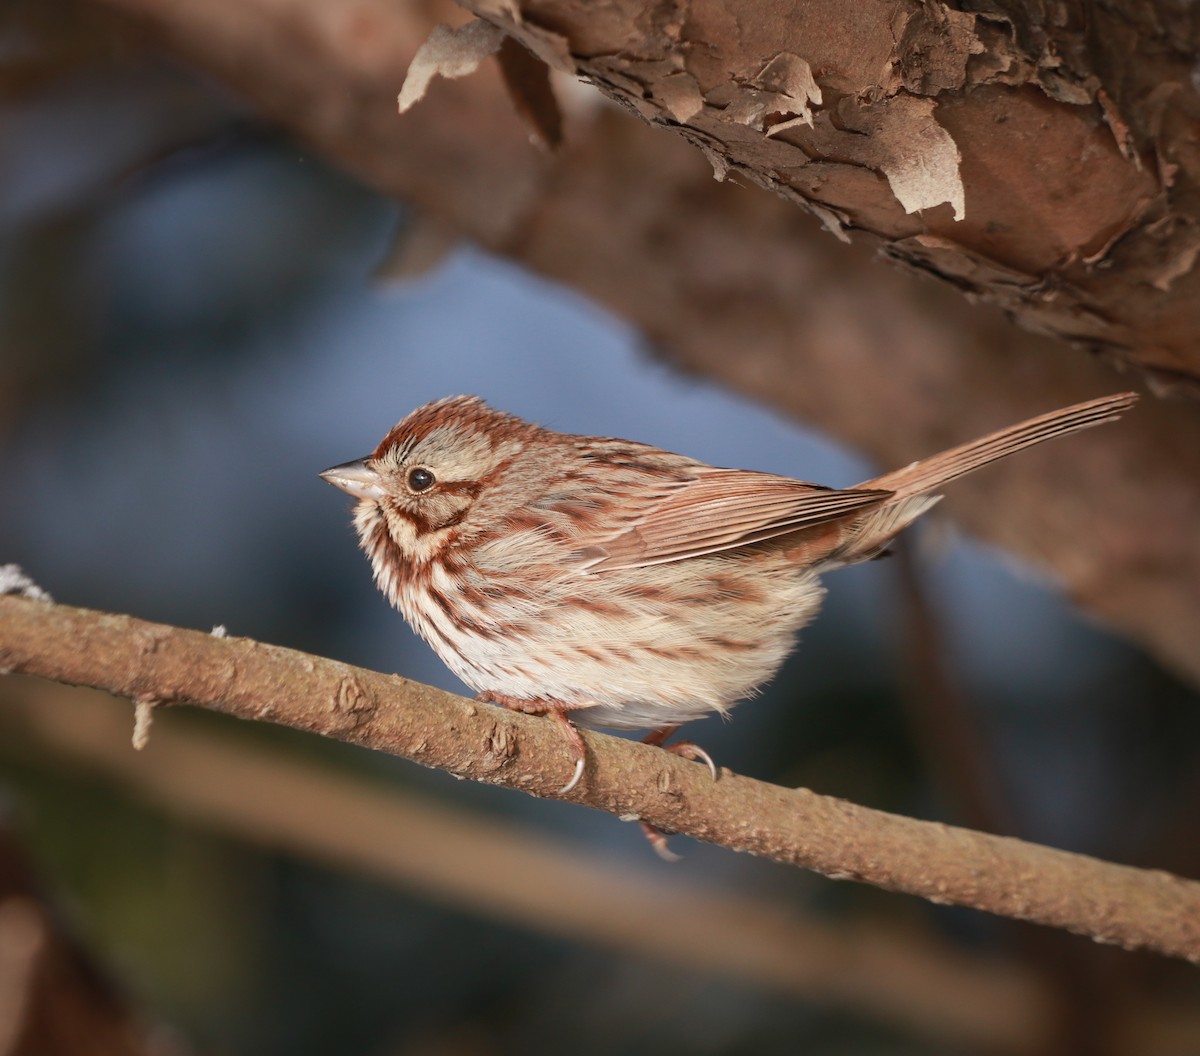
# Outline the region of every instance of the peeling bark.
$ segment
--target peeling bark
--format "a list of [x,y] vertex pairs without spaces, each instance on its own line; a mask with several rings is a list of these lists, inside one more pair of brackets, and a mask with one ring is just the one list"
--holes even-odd
[[582,0],[464,0],[465,5],[530,46],[570,53],[574,71],[650,122],[672,128],[705,149],[719,178],[735,172],[887,247],[888,253],[1010,312],[1031,328],[1086,345],[1137,366],[1159,386],[1200,391],[1200,268],[1200,146],[1195,135],[1200,108],[1193,70],[1200,33],[1184,7],[1173,3],[1059,4],[1052,13],[1040,4],[1012,2],[969,13],[937,2],[754,5],[728,2],[643,4],[633,0],[597,6]]

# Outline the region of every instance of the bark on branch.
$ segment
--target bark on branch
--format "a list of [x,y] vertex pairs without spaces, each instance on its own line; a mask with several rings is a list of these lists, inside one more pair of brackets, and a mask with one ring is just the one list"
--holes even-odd
[[[587,732],[589,756],[585,777],[566,799],[740,851],[892,890],[1069,930],[1127,948],[1144,948],[1200,963],[1200,882],[944,825],[894,816],[800,789],[782,789],[727,772],[715,783],[704,768],[645,745]],[[465,777],[554,798],[570,770],[559,732],[551,723],[474,703],[423,685],[250,640],[223,637],[7,595],[0,598],[0,669],[105,689],[136,700],[200,706],[248,719],[271,721],[394,754]]]
[[786,5],[719,0],[706,4],[667,4],[649,14],[640,0],[616,0],[599,8],[588,0],[461,0],[465,5],[564,71],[585,77],[642,118],[678,132],[706,153],[720,178],[732,171],[816,212],[832,230],[876,237],[894,260],[922,269],[972,296],[1000,305],[1033,328],[1086,344],[1138,365],[1156,380],[1200,392],[1200,363],[1195,338],[1200,322],[1200,163],[1194,148],[1196,23],[1171,2],[1064,2],[1053,19],[1040,4],[1015,1],[985,13],[957,3],[868,0],[850,7],[801,1]]

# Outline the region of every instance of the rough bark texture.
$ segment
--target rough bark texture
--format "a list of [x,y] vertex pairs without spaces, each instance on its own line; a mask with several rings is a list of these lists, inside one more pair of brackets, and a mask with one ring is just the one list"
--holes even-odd
[[471,702],[416,683],[244,639],[227,639],[132,619],[10,596],[0,598],[0,669],[110,690],[141,703],[187,703],[250,719],[274,722],[396,754],[461,776],[584,804],[736,850],[890,890],[1065,929],[1100,941],[1200,961],[1200,883],[1158,871],[1140,870],[1006,838],[891,815],[804,790],[775,787],[724,771],[716,782],[705,768],[644,744],[587,733],[588,765],[580,785],[564,796],[558,791],[571,769],[560,730],[553,723]]
[[1200,36],[1194,6],[1180,3],[989,2],[956,6],[935,2],[812,3],[672,2],[652,5],[626,0],[599,6],[583,0],[465,0],[466,5],[569,71],[580,73],[650,121],[675,128],[707,153],[720,176],[732,171],[815,210],[832,230],[866,232],[886,242],[888,254],[1012,312],[1031,327],[1094,347],[1140,366],[1160,380],[1195,387],[1200,377],[1200,268],[1200,150],[1195,133],[1200,104],[1192,72]]
[[[1016,28],[1022,13],[952,16],[938,31],[934,9],[904,6],[879,29],[863,21],[879,9],[823,5],[839,26],[816,32],[817,12],[763,7],[744,19],[786,35],[793,20],[835,53],[823,60],[804,47],[823,101],[813,120],[772,135],[727,117],[719,72],[760,45],[718,46],[737,37],[718,5],[692,5],[686,32],[655,14],[625,25],[633,6],[542,4],[519,32],[560,65],[574,63],[661,125],[695,83],[713,91],[684,132],[718,158],[728,148],[733,174],[781,189],[788,199],[715,181],[705,155],[675,135],[568,93],[566,146],[554,156],[532,146],[492,64],[459,81],[434,80],[425,99],[399,118],[394,99],[413,56],[437,19],[455,19],[455,9],[352,0],[334,6],[317,0],[102,0],[137,15],[138,25],[374,185],[424,208],[437,222],[584,292],[641,327],[667,358],[810,421],[892,467],[1031,413],[1129,384],[1056,341],[1015,330],[996,310],[967,304],[983,293],[1049,327],[1164,371],[1176,370],[1200,343],[1200,304],[1188,258],[1192,167],[1169,168],[1145,142],[1127,158],[1098,104],[1084,99],[1069,66],[1053,67],[1047,34]],[[1200,417],[1191,403],[1144,408],[1118,426],[1028,455],[957,485],[943,507],[974,533],[1022,556],[1059,581],[1080,604],[1200,683]],[[958,38],[964,86],[1011,53],[1010,79],[1033,78],[1037,85],[988,84],[969,93],[916,72],[908,59],[885,81],[897,97],[927,105],[961,152],[966,219],[955,222],[948,204],[905,214],[887,179],[863,158],[802,162],[817,140],[842,143],[834,118],[861,102],[836,86],[877,79],[900,54],[941,55]],[[1196,98],[1190,82],[1178,84],[1180,27],[1147,35],[1121,84],[1107,84],[1104,97],[1137,112],[1141,78],[1157,76],[1161,141],[1187,160],[1178,117]],[[1127,33],[1055,17],[1076,29],[1072,62],[1113,52]],[[842,245],[796,206],[802,191],[819,195],[830,227],[874,232]],[[956,272],[952,289],[877,265],[875,246],[922,271]],[[761,173],[736,153],[751,149],[791,159]],[[993,151],[991,132],[1018,127],[1024,134]],[[1144,315],[1150,340],[1134,349],[1126,341]],[[699,24],[725,33],[711,46],[695,37]],[[1148,278],[1152,255],[1179,276]],[[1120,239],[1135,198],[1147,203]],[[1072,187],[1082,181],[1090,189],[1079,207]],[[753,84],[739,105],[756,113]],[[1094,12],[1106,28],[1116,14]]]

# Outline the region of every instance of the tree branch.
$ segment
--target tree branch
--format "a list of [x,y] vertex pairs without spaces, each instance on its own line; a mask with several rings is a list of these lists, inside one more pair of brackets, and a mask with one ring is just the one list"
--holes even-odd
[[[704,768],[645,745],[587,732],[588,766],[581,784],[563,798],[739,851],[929,899],[1062,928],[1126,948],[1144,948],[1200,963],[1200,883],[1160,872],[1135,869],[1023,842],[887,814],[800,789],[783,789],[724,771],[715,783]],[[0,668],[108,690],[128,698],[205,707],[243,718],[269,721],[389,752],[451,773],[554,798],[571,770],[558,730],[551,723],[471,702],[424,685],[250,640],[223,637],[7,595],[0,598]]]
[[[503,819],[479,816],[359,777],[175,721],[157,722],[147,753],[130,752],[128,708],[107,695],[17,677],[0,690],[0,754],[51,753],[55,762],[86,774],[99,773],[140,794],[157,808],[259,845],[284,850],[389,883],[443,905],[692,971],[732,979],[867,1015],[949,1043],[1014,1052],[1045,1052],[1054,1035],[1053,1009],[1038,971],[1002,959],[975,956],[911,925],[878,918],[831,922],[792,904],[689,883],[647,855],[640,869]],[[1121,1035],[1142,1040],[1113,1050],[1138,1053],[1155,1024],[1173,1023],[1183,1045],[1160,1040],[1156,1055],[1194,1053],[1200,1043],[1200,1021],[1187,1008],[1157,1002],[1119,1019]]]
[[[898,923],[877,914],[830,922],[796,904],[690,882],[646,855],[641,867],[497,817],[482,817],[328,767],[163,716],[145,754],[129,751],[129,709],[108,694],[17,676],[0,685],[0,757],[30,759],[113,781],[158,809],[227,835],[365,875],[434,902],[691,971],[737,980],[876,1018],[945,1042],[990,1051],[1046,1053],[1060,1035],[1054,1004],[1046,992],[1043,957],[1011,959],[966,953],[907,915]],[[1110,1007],[1103,1023],[1111,1053],[1193,1056],[1200,1048],[1200,1017],[1185,1001],[1126,998]],[[1048,940],[1061,937],[1054,931],[1037,931]]]
[[852,7],[799,0],[784,11],[773,3],[720,0],[648,14],[639,0],[616,0],[600,8],[585,0],[462,0],[463,4],[560,68],[591,81],[633,113],[680,134],[705,152],[720,178],[731,171],[817,212],[831,229],[859,231],[880,242],[890,256],[932,274],[969,295],[1001,306],[1032,328],[1106,350],[1164,382],[1200,392],[1200,362],[1194,338],[1200,318],[1200,162],[1193,149],[1196,93],[1185,91],[1198,43],[1195,22],[1176,17],[1169,2],[1063,3],[1072,15],[1050,20],[1041,4],[1010,2],[999,17],[960,11],[953,5],[865,1]]

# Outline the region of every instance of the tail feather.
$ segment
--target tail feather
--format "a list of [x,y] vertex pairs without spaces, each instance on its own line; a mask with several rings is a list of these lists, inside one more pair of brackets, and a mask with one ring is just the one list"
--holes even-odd
[[822,563],[827,567],[838,567],[870,559],[883,551],[890,540],[940,499],[930,492],[989,463],[1048,440],[1113,420],[1135,403],[1138,397],[1133,393],[1124,393],[1074,405],[1030,419],[865,482],[858,488],[892,490],[894,498],[849,520]]
[[1123,393],[1082,403],[1038,416],[930,457],[862,484],[860,488],[885,489],[894,491],[898,497],[909,497],[926,493],[987,464],[1048,440],[1114,420],[1137,401],[1137,393]]

